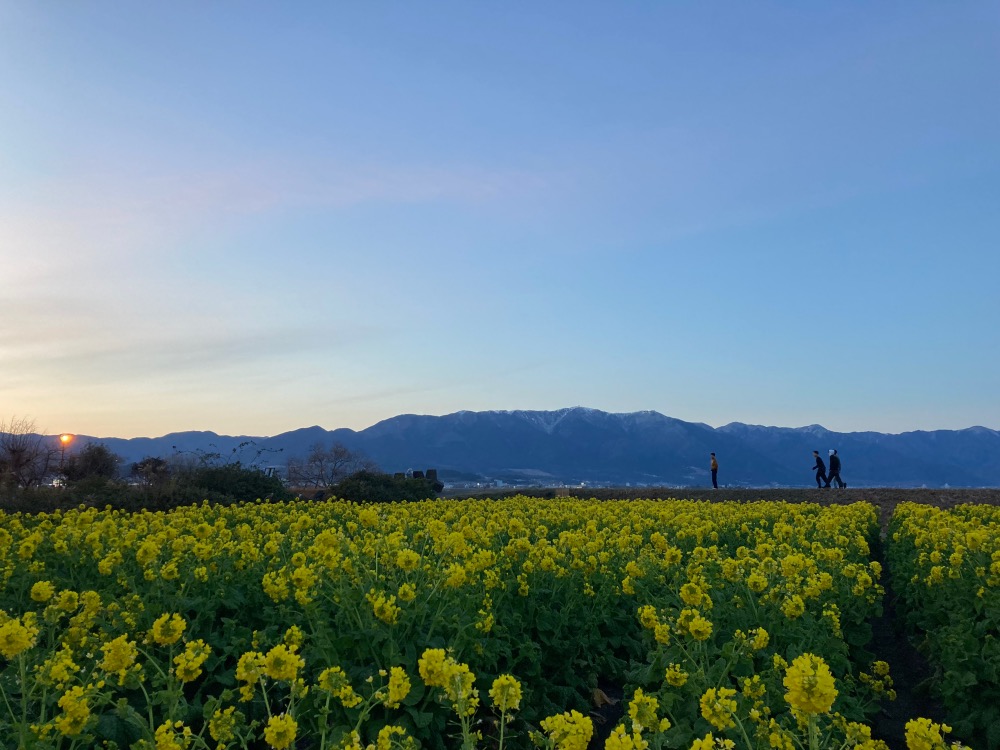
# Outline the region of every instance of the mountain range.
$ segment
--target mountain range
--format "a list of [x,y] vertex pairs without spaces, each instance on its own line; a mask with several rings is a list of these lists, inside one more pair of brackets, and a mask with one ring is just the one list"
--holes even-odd
[[732,423],[718,428],[668,417],[655,411],[610,413],[578,406],[552,411],[462,411],[442,416],[400,415],[361,430],[306,427],[270,437],[226,436],[210,432],[176,432],[157,438],[99,438],[79,435],[77,445],[93,440],[105,444],[128,464],[149,456],[168,457],[175,454],[217,452],[230,459],[255,457],[261,465],[282,466],[290,457],[303,458],[313,445],[340,443],[371,458],[386,472],[436,468],[444,482],[501,481],[511,484],[590,484],[669,486],[709,486],[709,453],[717,453],[720,486],[779,487],[811,486],[814,482],[812,450],[818,450],[826,462],[829,448],[836,448],[843,463],[842,478],[852,487],[879,486],[908,487],[1000,487],[1000,432],[983,427],[888,434],[873,432],[834,433],[818,425],[793,428]]

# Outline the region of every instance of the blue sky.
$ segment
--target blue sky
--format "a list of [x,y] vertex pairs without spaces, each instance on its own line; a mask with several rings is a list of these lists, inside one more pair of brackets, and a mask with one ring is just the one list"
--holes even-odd
[[270,435],[313,424],[359,429],[399,413],[441,414],[463,409],[551,409],[579,405],[612,411],[655,410],[684,420],[887,431],[1000,425],[1000,294],[1000,6],[995,3],[236,3],[0,3],[0,416],[28,416],[44,431],[127,437],[201,428],[227,434]]

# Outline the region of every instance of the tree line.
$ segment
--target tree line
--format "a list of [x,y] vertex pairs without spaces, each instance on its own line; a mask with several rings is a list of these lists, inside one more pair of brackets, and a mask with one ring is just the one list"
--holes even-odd
[[356,501],[388,502],[398,500],[416,500],[435,496],[443,487],[436,481],[387,475],[370,458],[341,444],[314,444],[305,456],[288,458],[282,471],[275,471],[275,451],[263,448],[248,439],[226,453],[214,450],[183,451],[176,448],[170,456],[148,456],[129,465],[102,442],[91,442],[71,448],[57,439],[40,434],[31,418],[13,418],[0,424],[0,507],[11,510],[40,511],[83,504],[110,505],[127,509],[160,509],[202,502],[229,503],[258,500],[286,500],[300,495],[312,499],[335,497]]

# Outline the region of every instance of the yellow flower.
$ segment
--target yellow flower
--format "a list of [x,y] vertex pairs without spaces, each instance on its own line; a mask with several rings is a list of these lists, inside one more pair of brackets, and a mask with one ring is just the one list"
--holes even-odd
[[415,742],[406,735],[406,731],[402,726],[386,725],[378,733],[375,746],[376,750],[390,750],[396,744],[406,747],[411,747],[415,746]]
[[272,571],[270,571],[263,576],[262,583],[262,587],[265,592],[273,601],[278,602],[284,601],[290,596],[288,576]]
[[443,688],[448,698],[459,712],[471,716],[479,702],[478,691],[474,688],[476,677],[466,664],[461,664],[445,654],[444,648],[428,648],[417,662],[417,667],[424,682],[431,687]]
[[683,585],[680,590],[680,597],[684,603],[690,606],[696,607],[701,604],[704,593],[701,588],[697,583],[688,582]]
[[165,613],[154,621],[151,631],[152,638],[158,645],[171,645],[177,642],[181,637],[186,627],[186,623],[182,616],[178,614],[167,614]]
[[766,687],[758,674],[751,677],[747,677],[743,678],[741,686],[741,692],[744,696],[752,701],[762,699],[766,692]]
[[302,646],[305,640],[305,633],[297,626],[292,624],[286,631],[283,637],[283,642],[289,647],[297,650]]
[[185,726],[179,721],[173,723],[168,721],[161,725],[156,729],[154,737],[156,750],[186,750],[190,745],[192,738],[192,733],[190,728]]
[[127,635],[123,635],[101,646],[104,656],[100,666],[102,670],[109,674],[119,674],[120,680],[124,677],[122,673],[129,669],[136,661],[138,654],[138,649],[135,642],[129,641]]
[[296,678],[300,668],[304,667],[305,662],[296,652],[295,648],[290,648],[284,644],[279,644],[271,649],[264,657],[263,671],[270,678],[279,681],[293,682]]
[[396,565],[402,570],[406,572],[411,572],[419,566],[420,562],[420,555],[411,549],[401,549],[396,556]]
[[461,564],[454,563],[449,566],[447,573],[447,577],[445,581],[445,585],[450,588],[457,588],[463,585],[467,579],[467,573],[465,569]]
[[344,707],[351,708],[358,705],[363,700],[353,689],[345,672],[338,665],[326,669],[318,676],[317,686],[322,690],[338,698]]
[[805,604],[803,600],[800,596],[796,595],[787,598],[782,602],[781,609],[786,618],[791,619],[795,619],[801,616],[805,611]]
[[202,639],[197,640],[186,643],[185,650],[174,658],[175,674],[181,682],[191,682],[201,675],[202,671],[201,667],[211,654],[209,647]]
[[656,726],[659,722],[657,715],[659,705],[655,696],[645,695],[641,688],[637,687],[629,704],[629,716],[632,722],[633,731],[640,733],[646,729]]
[[457,662],[449,658],[447,662],[447,673],[445,683],[443,687],[446,695],[460,713],[471,716],[478,705],[478,691],[474,688],[475,676],[466,664]]
[[794,750],[795,745],[789,733],[783,729],[771,718],[768,730],[768,745],[775,750]]
[[854,722],[847,722],[844,728],[846,740],[850,746],[859,745],[871,741],[871,728],[866,725]]
[[141,565],[146,566],[159,556],[160,552],[160,546],[156,540],[149,538],[141,543],[136,553],[135,558]]
[[713,623],[700,615],[696,615],[690,621],[688,625],[688,629],[691,635],[695,640],[702,641],[706,640],[711,636],[713,629]]
[[170,560],[161,567],[160,572],[161,579],[169,581],[178,579],[180,574],[176,561]]
[[908,750],[946,750],[947,744],[941,734],[951,732],[951,727],[945,724],[937,724],[926,718],[917,718],[907,722],[905,726],[905,739]]
[[48,602],[55,594],[55,587],[50,581],[37,581],[32,587],[30,591],[30,596],[33,601],[40,602]]
[[291,583],[295,590],[294,596],[297,602],[304,606],[312,602],[312,590],[317,580],[317,576],[314,570],[310,567],[306,565],[301,565],[293,570],[290,579]]
[[35,645],[38,632],[37,628],[19,618],[13,618],[0,625],[0,653],[9,660]]
[[59,698],[58,703],[63,712],[55,721],[55,729],[65,736],[72,737],[82,733],[91,715],[85,688],[81,686],[74,686],[68,690]]
[[242,718],[242,714],[236,712],[234,707],[231,706],[223,710],[216,710],[209,722],[209,732],[211,737],[218,742],[223,745],[230,743],[235,737],[235,732],[238,721]]
[[291,715],[287,714],[282,714],[273,716],[269,719],[264,732],[264,739],[276,750],[283,750],[291,746],[296,737],[297,727],[297,723]]
[[829,712],[838,694],[834,679],[826,662],[820,657],[809,653],[805,653],[796,658],[787,669],[783,682],[786,689],[785,699],[792,708],[808,714],[824,714]]
[[569,712],[548,717],[540,723],[541,728],[546,732],[558,750],[586,750],[593,733],[593,724],[590,718],[582,715],[576,709]]
[[386,597],[384,593],[377,592],[373,588],[366,596],[366,598],[372,606],[376,617],[387,624],[395,624],[401,611],[400,607],[395,604],[396,598],[395,596]]
[[642,737],[641,733],[636,731],[630,736],[625,730],[624,726],[620,725],[615,727],[605,742],[604,746],[605,750],[646,750],[648,744]]
[[766,629],[759,627],[754,631],[755,635],[751,643],[751,647],[755,652],[766,648],[769,642],[769,635]]
[[251,651],[243,654],[238,661],[236,673],[236,678],[243,682],[252,683],[256,683],[263,674],[263,668],[264,658],[263,654],[255,651]]
[[510,674],[503,674],[495,679],[490,689],[489,694],[494,706],[502,712],[518,710],[522,694],[520,682]]
[[715,750],[715,739],[712,733],[708,733],[702,738],[694,740],[690,747],[690,750]]
[[56,687],[60,690],[64,688],[65,684],[71,681],[80,668],[73,660],[73,651],[68,647],[63,647],[57,651],[38,667],[37,672],[39,682],[44,685]]
[[344,736],[336,746],[336,750],[370,750],[371,746],[366,749],[365,745],[362,744],[360,736],[357,730],[353,730]]
[[76,592],[69,590],[63,590],[56,598],[56,606],[64,612],[70,613],[76,610],[79,605],[79,596]]
[[656,642],[665,645],[669,644],[671,632],[669,625],[665,623],[657,623],[654,629],[654,638]]
[[688,680],[689,674],[683,670],[681,666],[672,662],[666,670],[665,677],[666,682],[674,687],[682,687]]
[[398,599],[403,602],[412,602],[416,597],[416,588],[411,583],[404,583],[398,588],[397,595]]
[[650,605],[643,605],[638,608],[638,615],[641,625],[646,629],[654,629],[659,623],[656,608]]
[[411,689],[411,683],[404,668],[397,666],[391,667],[388,685],[388,696],[385,701],[385,705],[389,708],[398,708],[400,704],[407,696]]
[[447,678],[447,657],[444,649],[426,649],[418,661],[418,670],[421,677],[426,684],[430,686],[443,686]]
[[733,698],[736,694],[735,690],[728,688],[709,688],[702,696],[700,700],[701,715],[716,729],[723,730],[735,726],[734,715],[737,708],[737,703]]

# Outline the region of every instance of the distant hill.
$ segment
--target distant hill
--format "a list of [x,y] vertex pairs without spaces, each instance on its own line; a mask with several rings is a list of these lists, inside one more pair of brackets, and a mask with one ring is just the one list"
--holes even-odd
[[436,467],[443,476],[551,483],[593,483],[701,486],[709,484],[709,452],[716,451],[720,464],[720,485],[768,487],[813,486],[812,451],[817,449],[826,461],[828,448],[836,448],[843,461],[843,477],[849,486],[944,487],[1000,487],[1000,432],[982,427],[887,434],[872,432],[834,433],[818,425],[797,428],[771,427],[734,423],[718,428],[671,418],[654,411],[611,413],[580,407],[552,411],[462,411],[442,416],[398,415],[360,431],[313,426],[270,437],[223,436],[210,432],[179,432],[157,438],[79,438],[103,442],[130,463],[147,456],[169,456],[178,451],[214,451],[230,457],[242,454],[246,461],[260,451],[259,463],[282,466],[290,457],[303,457],[314,444],[339,442],[374,459],[386,472]]

